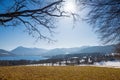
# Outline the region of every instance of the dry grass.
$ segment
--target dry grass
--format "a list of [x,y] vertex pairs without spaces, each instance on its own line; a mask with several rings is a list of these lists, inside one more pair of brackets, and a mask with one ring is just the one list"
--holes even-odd
[[0,80],[120,80],[120,69],[111,68],[95,67],[89,67],[85,66],[87,67],[73,66],[65,66],[63,67],[64,66],[58,67],[59,66],[54,67],[50,67],[44,66],[45,67],[35,66],[37,67],[33,66],[34,67],[28,66],[19,66],[15,67],[15,66],[13,67],[0,67]]

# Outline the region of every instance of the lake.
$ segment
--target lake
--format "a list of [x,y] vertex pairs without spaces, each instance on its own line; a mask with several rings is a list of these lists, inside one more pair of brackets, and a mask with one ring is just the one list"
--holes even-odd
[[0,56],[0,60],[42,60],[49,59],[44,57],[39,56]]

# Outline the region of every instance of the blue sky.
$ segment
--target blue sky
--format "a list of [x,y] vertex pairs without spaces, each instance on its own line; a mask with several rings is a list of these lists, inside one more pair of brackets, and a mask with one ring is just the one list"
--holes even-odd
[[[56,41],[58,42],[52,43],[50,44],[43,40],[39,40],[38,42],[35,42],[35,38],[33,38],[29,35],[28,34],[27,32],[24,32],[24,26],[10,27],[2,27],[1,25],[0,30],[0,49],[10,50],[15,48],[19,46],[30,47],[44,48],[48,49],[57,48],[63,48],[78,47],[85,46],[100,45],[100,42],[98,38],[97,34],[95,34],[92,28],[92,26],[83,21],[76,22],[76,24],[73,24],[73,20],[72,22],[71,18],[62,18],[58,20],[60,21],[56,23],[57,27],[56,31],[55,29],[56,34],[54,34],[54,39],[58,40]],[[74,28],[72,27],[75,26]]]
[[[80,22],[75,24],[75,25],[72,23],[74,22],[68,19],[62,19],[57,23],[55,23],[59,26],[58,27],[55,31],[56,33],[53,38],[57,40],[57,42],[51,43],[50,44],[46,42],[48,41],[39,40],[38,42],[34,41],[37,40],[26,33],[28,32],[24,32],[24,26],[10,27],[0,27],[0,48],[3,49],[10,50],[19,46],[30,47],[47,48],[45,49],[58,48],[66,47],[64,48],[74,47],[87,46],[98,45],[100,44],[96,34],[94,32],[91,26],[84,22],[80,21]],[[73,29],[73,25],[75,26]]]

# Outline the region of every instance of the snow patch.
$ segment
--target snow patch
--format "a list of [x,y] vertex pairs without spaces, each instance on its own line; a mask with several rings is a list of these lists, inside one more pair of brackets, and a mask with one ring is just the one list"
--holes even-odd
[[94,65],[99,66],[105,66],[108,67],[106,66],[111,67],[120,67],[120,61],[100,61],[102,62],[98,62],[94,63]]

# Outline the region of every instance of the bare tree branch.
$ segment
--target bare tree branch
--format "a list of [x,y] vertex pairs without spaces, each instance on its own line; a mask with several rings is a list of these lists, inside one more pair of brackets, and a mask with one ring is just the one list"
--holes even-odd
[[[47,29],[48,29],[48,30],[50,34],[54,33],[53,29],[56,27],[54,23],[56,17],[68,17],[66,16],[64,11],[60,9],[60,7],[64,1],[62,0],[55,0],[48,3],[43,3],[44,4],[43,6],[34,8],[29,5],[31,5],[35,4],[36,5],[41,5],[42,3],[40,1],[42,0],[12,0],[14,1],[12,6],[9,6],[9,9],[6,9],[6,12],[4,12],[0,13],[0,25],[5,26],[17,26],[17,23],[21,24],[20,23],[24,25],[28,31],[30,35],[32,35],[36,36],[37,33],[38,34],[38,38],[41,39],[45,39],[49,41],[53,40],[49,37],[42,34],[40,29],[39,28],[39,27],[43,27]],[[36,34],[34,34],[35,32]]]
[[[78,0],[80,3],[84,8],[85,9],[86,7],[88,11],[89,9],[88,14],[87,19],[86,19],[89,24],[93,25],[93,27],[99,35],[102,42],[103,40],[104,44],[112,43],[116,44],[120,44],[120,0]],[[119,45],[118,47],[120,47]]]

